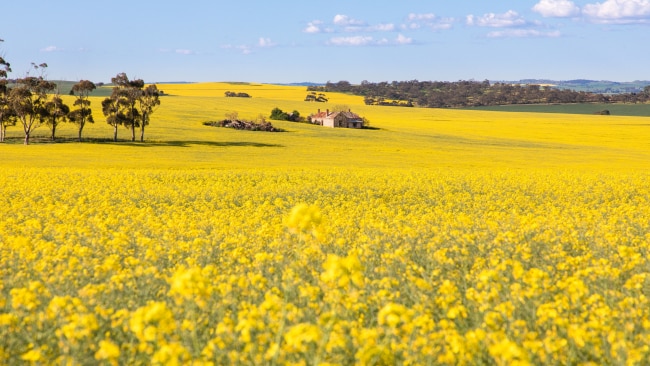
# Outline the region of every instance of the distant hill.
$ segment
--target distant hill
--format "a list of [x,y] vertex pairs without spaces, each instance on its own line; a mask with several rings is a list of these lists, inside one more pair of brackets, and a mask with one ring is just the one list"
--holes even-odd
[[523,79],[518,81],[498,81],[501,82],[516,84],[529,84],[550,85],[553,87],[560,89],[565,89],[603,94],[612,94],[635,93],[643,91],[644,87],[650,85],[650,80],[639,80],[628,82],[621,82],[602,80],[593,80],[583,79],[565,80],[561,81],[546,79]]

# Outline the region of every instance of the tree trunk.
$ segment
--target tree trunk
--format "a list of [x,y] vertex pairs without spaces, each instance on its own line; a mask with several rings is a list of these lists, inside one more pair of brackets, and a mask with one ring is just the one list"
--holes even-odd
[[132,124],[131,127],[132,136],[131,137],[131,141],[134,142],[135,140],[135,124]]
[[53,123],[52,128],[51,141],[55,141],[55,135],[56,125],[54,124]]
[[82,142],[82,135],[83,125],[80,125],[78,133],[78,141],[81,142]]
[[30,133],[27,132],[26,134],[25,132],[24,145],[29,145]]
[[4,142],[5,138],[6,130],[6,126],[4,125],[0,125],[0,142]]
[[118,128],[116,124],[114,127],[114,142],[117,142],[117,138]]
[[145,127],[144,122],[141,127],[140,136],[140,142],[144,142],[144,133]]

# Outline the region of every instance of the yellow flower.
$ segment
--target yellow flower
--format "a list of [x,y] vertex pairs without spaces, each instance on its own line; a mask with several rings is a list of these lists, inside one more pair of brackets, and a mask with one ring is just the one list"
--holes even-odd
[[363,269],[361,263],[356,255],[352,254],[345,257],[340,257],[329,253],[325,262],[323,265],[325,271],[321,274],[321,278],[324,282],[334,284],[342,288],[346,287],[351,283],[358,287],[362,286],[364,282]]
[[285,220],[285,224],[292,232],[301,233],[315,233],[318,229],[322,221],[322,215],[319,208],[313,205],[309,205],[302,203],[304,204],[299,204],[293,207],[289,215]]
[[36,362],[41,360],[42,356],[40,351],[36,349],[33,349],[23,354],[21,357],[22,360],[27,361]]
[[313,324],[303,323],[292,326],[283,337],[285,341],[289,351],[306,353],[310,348],[315,346],[322,339],[322,333],[319,327]]
[[396,327],[401,323],[410,321],[410,317],[408,313],[408,309],[404,306],[400,304],[393,303],[389,303],[380,310],[378,314],[378,323],[381,325],[387,325],[392,328]]
[[106,360],[118,358],[120,355],[120,350],[118,346],[112,342],[108,340],[103,340],[99,342],[99,348],[95,354],[95,360]]

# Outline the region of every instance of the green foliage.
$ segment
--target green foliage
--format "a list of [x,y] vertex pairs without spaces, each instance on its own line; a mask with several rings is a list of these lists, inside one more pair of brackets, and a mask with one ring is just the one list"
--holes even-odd
[[287,113],[277,107],[276,107],[271,111],[270,118],[270,119],[275,120],[298,122],[303,120],[300,115],[300,113],[296,110],[290,113]]
[[227,97],[234,97],[247,98],[251,98],[251,94],[250,96],[249,94],[244,92],[240,92],[236,93],[236,92],[227,91],[223,94]]
[[327,102],[328,100],[327,96],[323,93],[317,93],[314,91],[310,91],[312,92],[308,93],[304,100],[304,101],[315,102]]
[[96,85],[94,83],[87,80],[82,80],[71,87],[69,94],[76,97],[74,104],[78,108],[72,111],[68,116],[70,121],[78,125],[78,139],[81,143],[82,132],[86,123],[94,123],[94,121],[90,107],[91,103],[89,99],[90,94],[96,89]]
[[149,124],[149,116],[160,103],[159,98],[160,92],[155,85],[150,85],[145,89],[143,79],[130,80],[125,73],[121,73],[110,80],[114,86],[111,95],[102,102],[103,112],[107,119],[107,123],[114,127],[114,141],[117,141],[117,126],[122,125],[130,129],[131,133],[131,141],[135,141],[135,129],[139,127],[141,131],[140,141],[144,140],[144,127]]

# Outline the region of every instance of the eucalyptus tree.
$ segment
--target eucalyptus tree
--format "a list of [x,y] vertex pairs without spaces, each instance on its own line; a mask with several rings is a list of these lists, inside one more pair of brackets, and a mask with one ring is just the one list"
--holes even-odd
[[140,141],[144,141],[144,136],[145,126],[149,125],[150,120],[150,116],[160,104],[160,96],[162,93],[155,84],[149,85],[145,88],[145,82],[141,79],[130,80],[125,73],[120,73],[110,80],[114,85],[111,95],[102,102],[102,109],[108,123],[114,127],[114,138],[115,142],[117,138],[117,126],[122,125],[131,130],[131,141],[135,141],[135,132],[136,128],[140,127]]
[[115,99],[122,116],[122,125],[131,130],[131,141],[135,141],[135,129],[140,126],[142,116],[137,107],[138,101],[142,94],[142,90],[144,86],[144,81],[141,79],[130,80],[125,73],[120,73],[110,81],[115,85],[110,98]]
[[105,98],[102,102],[102,112],[106,118],[106,122],[113,127],[113,141],[117,142],[118,130],[118,126],[123,125],[125,117],[120,109],[117,99],[112,96]]
[[[10,126],[15,125],[16,122],[14,113],[9,102],[9,92],[7,76],[9,72],[11,72],[10,64],[0,55],[0,142],[4,142],[7,127]],[[0,42],[4,42],[1,38]]]
[[80,143],[82,140],[82,132],[86,123],[94,123],[94,120],[90,106],[91,102],[89,96],[92,91],[96,89],[96,85],[92,82],[87,80],[81,80],[73,86],[69,94],[75,96],[75,100],[73,105],[77,107],[76,109],[72,110],[68,116],[68,120],[78,125],[78,139]]
[[150,115],[153,114],[156,109],[156,107],[160,105],[160,92],[155,84],[151,84],[142,90],[140,97],[138,98],[138,102],[140,110],[140,129],[141,127],[140,136],[140,141],[143,142],[144,140],[144,136],[145,126],[149,125]]
[[[40,125],[47,101],[47,93],[56,90],[56,84],[52,82],[45,80],[42,74],[38,77],[32,76],[27,76],[17,80],[17,85],[10,90],[9,95],[9,103],[17,119],[22,126],[25,134],[24,142],[25,146],[29,144],[31,133]],[[33,64],[35,69],[42,68],[46,68],[47,64],[43,64],[37,65]]]
[[41,112],[41,121],[50,128],[51,132],[51,140],[55,142],[55,136],[56,130],[60,123],[64,122],[68,120],[68,116],[70,112],[69,106],[63,102],[62,98],[56,93],[49,101],[45,103],[43,110]]

